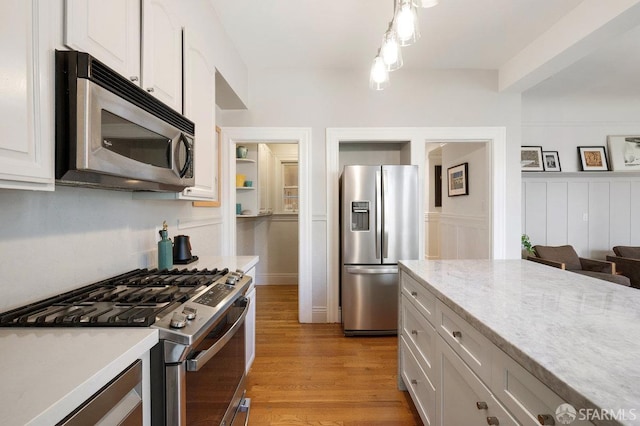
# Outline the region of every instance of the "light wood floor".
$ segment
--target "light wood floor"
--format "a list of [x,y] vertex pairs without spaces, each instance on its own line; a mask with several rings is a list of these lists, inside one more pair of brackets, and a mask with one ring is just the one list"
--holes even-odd
[[396,336],[372,337],[344,337],[340,324],[299,324],[297,320],[297,286],[257,286],[256,357],[248,377],[247,396],[251,398],[250,426],[271,425],[318,425],[327,426],[342,425],[346,426],[363,425],[422,425],[408,394],[397,389],[397,340]]

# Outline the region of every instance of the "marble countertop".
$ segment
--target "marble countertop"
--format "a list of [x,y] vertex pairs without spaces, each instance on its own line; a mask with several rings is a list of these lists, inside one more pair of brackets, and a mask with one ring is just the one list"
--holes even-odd
[[619,285],[523,260],[447,260],[419,261],[400,261],[400,267],[423,284],[443,302],[574,407],[634,411],[636,420],[622,420],[622,424],[640,424],[640,290]]
[[0,329],[0,422],[4,425],[49,425],[56,424],[157,343],[159,331],[148,328],[126,328],[110,329],[106,328],[10,329]]

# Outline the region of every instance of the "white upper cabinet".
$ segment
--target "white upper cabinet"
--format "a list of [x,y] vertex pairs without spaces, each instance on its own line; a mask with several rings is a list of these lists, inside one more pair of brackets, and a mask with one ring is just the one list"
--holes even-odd
[[182,66],[183,62],[182,53],[182,26],[178,20],[175,13],[171,13],[166,0],[143,0],[142,27],[142,82],[141,87],[177,111],[182,113]]
[[195,156],[195,186],[184,190],[182,196],[191,199],[197,199],[218,200],[217,140],[215,129],[215,67],[206,54],[203,41],[195,34],[185,29],[184,35],[185,45],[185,88],[184,95],[185,115],[195,122],[195,144],[194,148]]
[[66,0],[65,5],[66,20],[64,42],[70,48],[88,53],[135,83],[140,86],[140,48],[141,42],[140,21],[141,15],[140,0]]
[[48,24],[50,17],[50,2],[15,0],[0,1],[0,15],[6,16],[0,29],[0,49],[3,53],[2,70],[0,80],[0,133],[0,188],[54,190],[54,135],[53,114],[47,113],[53,111],[53,55],[49,46],[51,42]]

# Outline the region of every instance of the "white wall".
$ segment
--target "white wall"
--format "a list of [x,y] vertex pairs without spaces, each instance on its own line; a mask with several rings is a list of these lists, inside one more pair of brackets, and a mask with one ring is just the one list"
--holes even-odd
[[[399,70],[390,89],[380,92],[368,89],[368,70],[328,70],[316,71],[280,69],[259,70],[249,75],[249,109],[245,111],[223,111],[219,121],[222,126],[257,126],[312,127],[311,159],[313,230],[313,309],[326,309],[327,302],[326,237],[327,230],[325,130],[330,127],[473,126],[503,126],[507,128],[507,163],[514,166],[506,171],[508,199],[520,200],[520,181],[518,164],[520,141],[520,94],[497,93],[497,74],[491,71],[467,71],[453,70],[412,72],[408,70]],[[506,219],[512,235],[508,237],[513,243],[509,251],[513,257],[519,257],[520,201],[515,201],[507,206]]]
[[544,150],[558,150],[562,172],[575,172],[569,175],[563,174],[528,175],[522,179],[522,232],[528,234],[533,244],[550,245],[572,244],[581,256],[599,258],[604,258],[614,245],[640,245],[640,226],[636,223],[640,213],[640,176],[636,173],[591,173],[581,174],[577,146],[607,146],[607,136],[640,134],[640,105],[635,97],[624,94],[612,95],[581,93],[555,98],[549,95],[541,96],[535,94],[523,95],[523,135],[522,144],[542,146]]
[[[45,193],[14,190],[0,190],[0,267],[2,274],[0,281],[0,311],[8,309],[139,267],[155,266],[157,261],[156,228],[162,225],[163,220],[167,220],[170,235],[183,234],[190,236],[194,255],[221,255],[222,216],[219,208],[193,208],[189,201],[157,201],[132,199],[132,193],[57,186],[55,192]],[[246,76],[246,68],[221,35],[212,7],[207,0],[193,0],[187,8],[177,0],[171,4],[175,11],[181,14],[191,30],[210,41],[208,54],[215,58],[216,66],[235,76],[229,80],[242,92],[242,78]],[[62,0],[55,2],[53,18],[59,20],[59,25],[51,24],[53,37],[62,49]]]

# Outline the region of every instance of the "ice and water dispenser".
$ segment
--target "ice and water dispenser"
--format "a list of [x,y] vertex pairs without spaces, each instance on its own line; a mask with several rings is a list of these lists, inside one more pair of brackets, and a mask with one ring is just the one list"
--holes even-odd
[[351,231],[370,231],[370,201],[351,201]]

